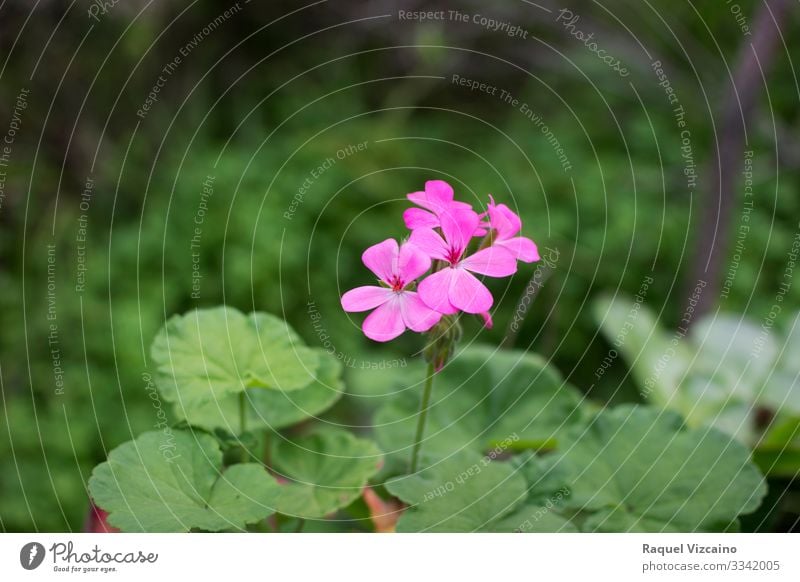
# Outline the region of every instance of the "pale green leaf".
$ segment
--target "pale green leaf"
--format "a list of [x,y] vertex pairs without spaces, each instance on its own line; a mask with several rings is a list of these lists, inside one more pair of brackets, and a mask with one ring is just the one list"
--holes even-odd
[[504,519],[525,505],[527,486],[524,476],[510,464],[492,460],[470,451],[463,451],[440,460],[432,457],[425,457],[426,467],[417,473],[396,478],[385,483],[387,490],[409,506],[404,512],[397,525],[397,532],[476,532],[513,531],[528,519],[527,510],[513,519]]
[[771,334],[765,334],[759,325],[740,315],[718,313],[701,318],[692,326],[690,338],[696,349],[692,370],[704,371],[704,375],[723,374],[727,380],[724,384],[727,390],[723,396],[740,398],[753,403],[770,370],[779,351],[779,346]]
[[309,519],[321,518],[349,504],[359,497],[369,478],[376,474],[382,462],[382,454],[375,444],[368,440],[358,438],[346,431],[339,429],[325,429],[312,434],[291,439],[283,437],[274,444],[272,456],[272,467],[277,474],[290,482],[281,486],[281,494],[277,503],[277,511],[287,515]]
[[498,533],[574,533],[579,531],[575,525],[561,514],[557,505],[540,505],[528,502],[523,505],[511,514],[491,524],[487,531]]
[[242,529],[247,524],[256,522],[273,513],[280,489],[276,481],[259,464],[240,464],[222,469],[222,454],[215,439],[204,433],[175,430],[147,432],[109,452],[108,460],[95,468],[89,481],[89,491],[96,504],[109,513],[109,523],[127,532],[179,532],[194,529],[217,531],[225,529]]
[[[322,350],[316,350],[319,358],[319,366],[310,383],[303,388],[286,392],[277,390],[249,389],[245,392],[245,427],[248,431],[259,430],[276,430],[290,426],[308,418],[317,416],[332,406],[342,395],[344,387],[340,377],[342,368],[340,361]],[[177,418],[185,420],[190,424],[210,431],[222,429],[232,434],[241,434],[240,409],[239,395],[229,394],[219,398],[187,406],[177,402],[174,407]]]
[[591,514],[583,529],[595,531],[713,531],[758,507],[766,491],[764,480],[750,459],[748,449],[715,429],[687,429],[677,414],[639,406],[622,406],[601,412],[587,430],[575,433],[574,441],[558,453],[558,462],[569,475],[568,484],[570,494],[565,503],[570,507]]
[[151,355],[157,367],[156,382],[165,399],[171,402],[180,402],[186,409],[198,403],[217,399],[255,387],[287,391],[300,389],[312,382],[319,363],[318,353],[305,346],[295,332],[279,318],[263,313],[245,315],[233,308],[219,307],[189,312],[185,315],[172,317],[156,336],[151,349]]

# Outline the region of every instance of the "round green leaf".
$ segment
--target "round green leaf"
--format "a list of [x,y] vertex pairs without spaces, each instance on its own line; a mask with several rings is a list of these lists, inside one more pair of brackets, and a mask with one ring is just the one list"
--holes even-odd
[[586,430],[576,434],[574,440],[558,454],[558,464],[567,472],[570,495],[565,502],[567,506],[592,514],[583,526],[586,531],[714,531],[728,527],[737,516],[754,511],[767,491],[764,480],[750,459],[748,449],[715,429],[687,429],[677,414],[639,406],[621,406],[600,413]]
[[724,397],[731,398],[743,398],[749,403],[755,401],[759,390],[774,364],[779,348],[778,342],[770,335],[765,335],[760,324],[751,321],[741,315],[731,314],[716,314],[701,318],[691,327],[691,339],[695,347],[695,356],[693,366],[709,375],[714,371],[724,370],[728,375]]
[[187,407],[255,387],[287,391],[301,389],[311,382],[320,361],[317,352],[303,345],[302,340],[285,322],[269,314],[255,313],[246,316],[237,310],[228,307],[190,311],[185,315],[172,317],[156,336],[151,349],[151,355],[157,367],[156,382],[165,399],[172,402],[180,402]]
[[[415,358],[409,361],[403,360],[393,362],[401,362],[402,364],[382,366],[378,365],[372,366],[366,365],[354,367],[348,367],[345,372],[345,378],[348,388],[348,394],[353,396],[353,400],[357,405],[366,409],[374,409],[400,394],[408,388],[409,378],[417,379],[424,376],[426,365],[421,358]],[[369,362],[366,355],[362,362]]]
[[238,464],[222,470],[222,454],[215,439],[207,434],[184,431],[153,431],[145,434],[112,450],[106,461],[95,468],[89,481],[89,491],[96,504],[109,513],[108,523],[126,532],[180,532],[194,528],[211,531],[227,529],[242,529],[246,524],[256,522],[273,513],[280,489],[276,481],[259,464]]
[[492,461],[472,451],[463,451],[441,460],[426,456],[426,468],[414,474],[392,479],[386,483],[387,490],[409,505],[398,522],[397,532],[475,532],[514,531],[516,520],[507,521],[503,520],[524,504],[527,493],[526,481],[521,472],[515,471],[511,464]]
[[[278,430],[319,414],[331,407],[341,396],[344,391],[344,387],[341,377],[342,365],[340,361],[322,350],[316,349],[320,363],[311,383],[300,389],[287,392],[254,388],[246,391],[246,413],[245,422],[247,431],[267,429]],[[211,400],[187,406],[182,403],[175,403],[174,407],[176,418],[186,420],[189,424],[211,431],[221,429],[233,434],[241,434],[239,402],[239,395],[230,394],[221,397],[217,400]]]
[[760,395],[759,402],[771,408],[779,414],[786,413],[794,415],[800,415],[800,361],[797,356],[800,351],[800,312],[796,312],[787,318],[785,326],[787,330],[785,338],[781,343],[781,352],[774,367],[770,372],[767,382]]
[[[423,447],[425,453],[445,456],[466,447],[480,453],[493,448],[530,449],[551,448],[557,444],[558,435],[564,428],[582,423],[582,413],[579,409],[581,398],[578,392],[568,385],[538,356],[520,351],[499,350],[489,347],[471,347],[461,352],[440,372],[436,374]],[[405,460],[409,457],[414,437],[424,378],[409,374],[407,388],[379,410],[375,417],[376,434],[383,449]]]
[[351,503],[360,496],[370,477],[377,473],[382,462],[382,454],[375,444],[368,440],[358,438],[346,431],[339,429],[327,429],[291,440],[280,440],[273,445],[272,468],[280,476],[290,481],[283,485],[277,503],[277,511],[287,515],[309,519],[321,518]]
[[534,503],[525,503],[522,507],[506,517],[491,524],[487,531],[498,533],[574,533],[579,531],[575,525],[560,514],[556,505],[541,505]]

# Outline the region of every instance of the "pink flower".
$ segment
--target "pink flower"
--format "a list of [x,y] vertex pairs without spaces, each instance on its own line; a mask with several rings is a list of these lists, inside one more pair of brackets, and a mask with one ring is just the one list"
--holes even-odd
[[[471,209],[470,205],[464,202],[454,200],[454,190],[447,182],[440,180],[431,180],[425,182],[425,190],[408,194],[406,198],[422,208],[409,208],[402,214],[407,228],[413,231],[418,228],[436,228],[440,226],[440,214],[451,208]],[[480,224],[475,235],[483,235],[487,231]]]
[[367,249],[362,256],[363,263],[388,287],[372,286],[363,286],[350,290],[342,296],[341,303],[344,310],[350,312],[359,312],[375,309],[365,320],[362,328],[366,336],[378,342],[386,342],[399,336],[408,328],[418,332],[427,331],[440,320],[442,314],[435,311],[426,305],[415,292],[407,290],[407,286],[430,268],[431,260],[427,255],[410,243],[400,245],[393,239],[388,239]]
[[488,206],[489,227],[494,231],[493,245],[507,250],[517,259],[527,263],[541,260],[536,245],[530,238],[516,236],[521,229],[521,219],[504,204],[495,205],[494,200],[490,195],[490,202]]
[[476,273],[494,277],[503,277],[513,274],[517,269],[515,257],[505,248],[494,246],[479,251],[464,258],[464,253],[478,226],[481,218],[473,210],[460,207],[450,207],[439,214],[442,236],[430,227],[419,227],[412,232],[410,241],[430,257],[445,262],[447,266],[422,280],[418,288],[419,296],[429,307],[444,314],[451,314],[461,310],[468,313],[479,314],[488,311],[494,301],[491,292],[471,273]]

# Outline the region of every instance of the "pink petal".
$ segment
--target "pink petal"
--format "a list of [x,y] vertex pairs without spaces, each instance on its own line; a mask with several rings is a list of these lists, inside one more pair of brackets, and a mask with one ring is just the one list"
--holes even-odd
[[434,213],[418,208],[409,208],[403,212],[403,218],[406,226],[409,230],[413,230],[424,227],[429,228],[435,228],[439,226],[439,219]]
[[396,270],[396,263],[399,251],[398,243],[393,239],[387,239],[387,240],[367,248],[362,255],[362,261],[379,279],[389,284],[392,277]]
[[516,235],[521,230],[521,219],[504,204],[494,205],[493,203],[488,206],[488,211],[492,228],[496,230],[498,240],[508,239]]
[[429,200],[441,205],[441,207],[454,200],[454,192],[452,187],[446,182],[442,180],[431,180],[425,182],[425,191]]
[[432,229],[428,228],[418,228],[412,232],[409,241],[416,247],[433,259],[445,259],[447,255],[448,247],[447,243],[443,240],[441,236]]
[[424,252],[410,242],[405,242],[400,248],[397,269],[397,273],[402,281],[407,284],[415,280],[431,268],[431,258]]
[[508,276],[516,272],[517,268],[517,264],[514,256],[506,249],[495,244],[495,245],[479,251],[467,257],[461,261],[460,266],[467,270],[493,277],[503,277]]
[[456,312],[457,310],[450,301],[449,296],[451,281],[455,269],[447,267],[427,277],[420,282],[418,288],[418,295],[427,306],[436,311],[443,314],[451,314]]
[[487,329],[492,329],[493,325],[493,321],[491,316],[489,312],[483,312],[479,314],[482,319],[483,319],[484,323],[484,327]]
[[517,237],[496,242],[495,245],[506,249],[517,259],[527,263],[534,262],[540,260],[540,256],[536,245],[531,239],[524,237]]
[[436,202],[430,200],[426,192],[422,191],[407,194],[407,198],[416,205],[434,213],[440,209]]
[[386,288],[375,286],[363,286],[350,290],[341,297],[341,303],[344,310],[348,312],[360,312],[370,310],[388,301],[393,296],[393,291]]
[[419,297],[417,292],[404,292],[401,296],[401,310],[404,323],[406,326],[416,332],[423,332],[427,331],[435,325],[441,319],[442,314],[429,308]]
[[521,229],[522,225],[521,218],[515,213],[505,204],[498,205],[498,210],[504,215],[514,231],[517,232]]
[[452,187],[444,181],[438,180],[432,180],[425,183],[425,192],[416,192],[408,194],[407,198],[416,204],[426,209],[434,212],[438,212],[444,209],[453,201],[454,195]]
[[442,231],[446,240],[450,247],[460,250],[464,250],[474,235],[480,220],[478,214],[471,209],[458,206],[452,206],[440,213],[439,217]]
[[455,268],[450,279],[449,299],[451,304],[457,308],[468,313],[479,314],[483,312],[487,312],[492,305],[493,298],[489,290],[473,275],[462,268]]
[[401,310],[401,300],[397,295],[376,309],[364,320],[362,328],[366,336],[374,341],[383,342],[389,341],[401,335],[405,330]]

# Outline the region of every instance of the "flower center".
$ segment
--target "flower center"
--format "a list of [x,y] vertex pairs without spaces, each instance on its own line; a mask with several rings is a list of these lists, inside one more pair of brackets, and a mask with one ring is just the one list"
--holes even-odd
[[446,255],[445,259],[454,267],[460,260],[464,250],[456,247],[450,247]]
[[397,275],[393,275],[391,279],[388,282],[393,292],[397,292],[402,291],[406,283]]

